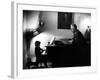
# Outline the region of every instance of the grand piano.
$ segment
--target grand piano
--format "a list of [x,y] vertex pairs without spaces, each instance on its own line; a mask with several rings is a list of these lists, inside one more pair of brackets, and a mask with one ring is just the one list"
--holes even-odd
[[77,48],[79,49],[74,48],[72,44],[62,44],[58,42],[59,44],[49,46],[45,46],[47,47],[47,57],[48,61],[52,62],[53,63],[53,67],[68,67],[83,66],[90,66],[91,64],[90,46],[87,45],[86,47],[82,48]]

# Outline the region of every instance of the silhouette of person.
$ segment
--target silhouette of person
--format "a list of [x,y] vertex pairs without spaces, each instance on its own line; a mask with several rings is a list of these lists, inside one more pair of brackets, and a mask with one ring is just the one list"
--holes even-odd
[[86,32],[85,33],[85,37],[86,41],[90,42],[91,36],[91,31],[90,26],[87,26]]
[[42,63],[42,61],[47,68],[46,60],[43,60],[43,58],[42,54],[44,50],[41,48],[40,47],[41,42],[40,41],[36,41],[35,44],[35,51],[36,59],[36,63],[37,67],[40,63],[41,66]]
[[71,30],[73,33],[73,39],[72,44],[76,46],[81,46],[85,44],[86,42],[84,37],[81,32],[77,29],[77,25],[75,24],[71,24]]
[[72,46],[73,44],[73,53],[76,53],[72,55],[76,56],[75,57],[74,61],[75,59],[75,64],[79,64],[78,65],[85,63],[84,62],[85,57],[84,57],[86,54],[85,50],[86,48],[86,42],[84,37],[81,32],[77,29],[77,25],[75,24],[71,24],[71,30],[73,33]]

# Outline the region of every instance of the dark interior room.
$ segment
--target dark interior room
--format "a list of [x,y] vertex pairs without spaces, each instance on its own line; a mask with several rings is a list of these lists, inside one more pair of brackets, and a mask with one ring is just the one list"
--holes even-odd
[[[47,11],[39,11],[23,10],[23,69],[34,69],[49,68],[53,68],[72,67],[91,66],[91,14],[89,13],[84,13],[66,12]],[[36,54],[40,52],[41,52],[40,56]],[[77,44],[74,42],[76,39]],[[35,42],[39,41],[38,42],[38,43]],[[84,43],[82,42],[83,40],[84,42]],[[38,50],[38,51],[35,50],[39,49]],[[73,28],[74,26],[74,30]],[[83,37],[80,37],[81,36]]]

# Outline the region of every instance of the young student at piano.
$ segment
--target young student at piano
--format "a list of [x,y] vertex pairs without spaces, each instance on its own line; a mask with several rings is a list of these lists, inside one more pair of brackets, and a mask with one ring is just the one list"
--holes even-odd
[[46,51],[41,48],[40,47],[41,42],[40,41],[36,41],[35,44],[35,50],[36,62],[38,68],[39,64],[42,65],[43,62],[46,68],[47,67],[46,60],[44,61],[42,53],[44,52],[42,51]]

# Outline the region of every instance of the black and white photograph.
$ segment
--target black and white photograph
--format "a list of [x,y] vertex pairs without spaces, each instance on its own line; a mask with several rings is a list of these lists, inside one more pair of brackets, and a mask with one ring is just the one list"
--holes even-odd
[[12,5],[12,43],[13,43],[12,47],[11,64],[12,62],[11,69],[11,73],[12,77],[17,78],[37,77],[54,76],[72,74],[89,73],[96,72],[97,68],[97,57],[95,44],[96,40],[94,37],[98,37],[93,33],[97,30],[96,21],[96,16],[97,16],[96,12],[96,8],[93,7],[68,5],[56,5],[50,4],[52,5],[40,4],[35,4],[24,2],[26,3],[17,2],[13,2]]
[[91,17],[91,13],[78,12],[62,11],[52,11],[34,10],[25,10],[25,8],[22,12],[22,32],[23,40],[22,38],[23,54],[22,58],[23,60],[23,70],[32,69],[40,69],[59,68],[63,68],[76,67],[80,67],[91,66],[91,30],[92,24]]

